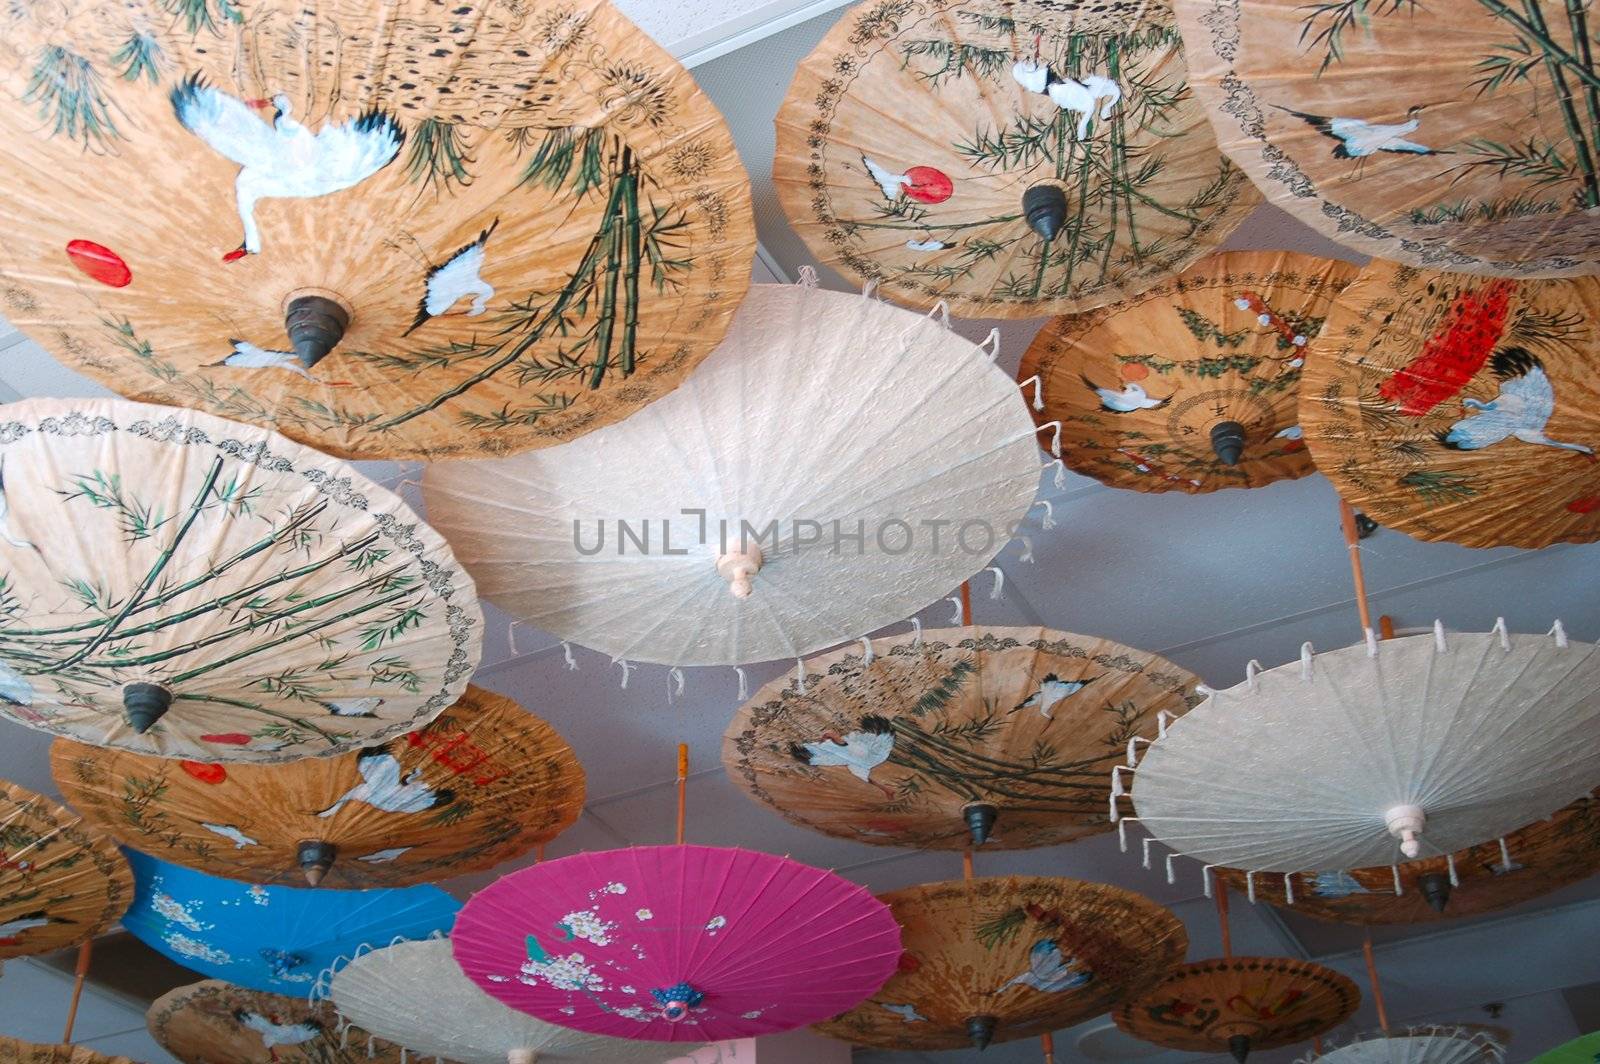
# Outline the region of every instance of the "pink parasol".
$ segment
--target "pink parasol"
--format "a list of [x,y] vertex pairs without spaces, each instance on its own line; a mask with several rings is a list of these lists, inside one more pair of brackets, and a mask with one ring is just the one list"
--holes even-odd
[[875,993],[894,971],[901,955],[900,930],[889,909],[863,888],[830,873],[772,855],[737,849],[678,845],[579,854],[517,871],[477,893],[459,914],[451,938],[456,959],[468,976],[492,997],[545,1021],[592,1033],[637,1039],[689,1043],[753,1037],[805,1026],[847,1011]]

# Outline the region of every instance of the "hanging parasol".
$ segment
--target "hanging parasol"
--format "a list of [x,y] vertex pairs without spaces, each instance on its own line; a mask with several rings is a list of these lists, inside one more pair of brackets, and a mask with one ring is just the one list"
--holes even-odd
[[8,7],[0,17],[2,110],[0,296],[6,316],[71,366],[130,396],[262,424],[334,454],[352,457],[468,457],[550,445],[620,419],[669,390],[714,346],[746,287],[754,239],[746,179],[724,122],[687,72],[604,0],[540,4],[324,1],[320,3],[132,0],[111,13],[90,0]]
[[1312,457],[1344,496],[1380,523],[1426,540],[1446,540],[1476,547],[1505,545],[1536,548],[1563,541],[1586,542],[1600,538],[1600,422],[1595,381],[1600,361],[1600,280],[1518,281],[1433,273],[1374,262],[1338,298],[1309,366],[1302,391],[1300,415]]
[[1396,1034],[1371,1034],[1340,1047],[1302,1058],[1297,1064],[1502,1064],[1505,1056],[1503,1048],[1492,1038],[1482,1032],[1471,1032],[1464,1028],[1444,1027],[1401,1028]]
[[0,959],[47,953],[85,941],[111,928],[127,909],[133,896],[133,878],[126,862],[108,840],[83,825],[82,818],[65,808],[15,784],[0,780]]
[[1307,475],[1314,468],[1302,442],[1296,406],[1307,345],[1318,335],[1333,299],[1358,271],[1351,264],[1284,252],[1232,252],[1209,257],[1179,275],[1120,302],[1083,315],[1055,318],[1038,333],[1017,371],[1020,379],[1039,378],[1034,419],[1062,423],[1065,461],[1074,470],[1115,486],[1147,491],[1205,492],[1228,487],[1251,487]]
[[777,117],[777,153],[772,172],[784,211],[819,259],[855,277],[881,279],[886,295],[923,308],[943,299],[962,316],[1015,318],[1083,310],[1133,294],[1214,249],[1260,200],[1241,172],[1221,155],[1203,112],[1186,88],[1187,74],[1171,9],[1161,4],[1069,8],[1046,0],[954,0],[931,5],[867,2],[850,9],[800,67]]
[[1035,433],[1018,389],[981,349],[939,323],[871,299],[800,286],[757,285],[739,311],[727,340],[674,395],[621,425],[558,451],[427,470],[424,481],[430,516],[461,552],[487,598],[539,628],[618,658],[682,665],[733,664],[801,655],[874,630],[924,607],[980,568],[1003,546],[1033,500],[1040,471]]
[[1288,875],[1262,874],[1217,867],[1210,874],[1255,901],[1294,907],[1295,911],[1318,919],[1349,924],[1409,924],[1478,915],[1511,907],[1600,873],[1600,802],[1585,796],[1545,820],[1539,820],[1504,837],[1453,854],[1387,866]]
[[[1600,776],[1600,750],[1589,739],[1600,720],[1600,647],[1568,640],[1559,623],[1549,636],[1511,635],[1501,621],[1490,633],[1421,635],[1360,644],[1315,656],[1308,642],[1300,660],[1264,672],[1252,661],[1245,684],[1213,693],[1148,746],[1133,773],[1132,799],[1139,823],[1166,846],[1205,864],[1283,873],[1359,868],[1457,851],[1495,839],[1586,794]],[[1122,790],[1119,768],[1112,792]]]
[[141,941],[179,964],[212,978],[222,978],[248,989],[304,996],[310,991],[318,974],[359,948],[448,932],[461,905],[438,888],[427,886],[365,891],[314,890],[244,884],[185,869],[130,850],[125,851],[136,876],[136,895],[122,926]]
[[1592,1064],[1600,1054],[1600,1032],[1591,1032],[1534,1058],[1531,1064]]
[[877,990],[895,969],[901,934],[888,910],[864,889],[826,872],[767,854],[737,849],[676,845],[579,854],[514,872],[474,895],[463,910],[451,939],[456,961],[476,985],[505,1004],[558,1026],[609,1036],[678,1043],[746,1038],[798,1028],[847,1010]]
[[206,415],[114,400],[29,400],[7,406],[0,430],[0,551],[7,577],[0,591],[0,714],[25,725],[94,744],[194,760],[278,762],[351,750],[400,735],[430,720],[458,698],[479,655],[482,621],[470,579],[458,569],[448,547],[397,496],[361,478],[351,467],[269,432]]
[[1252,1051],[1282,1047],[1318,1037],[1349,1019],[1360,1002],[1360,992],[1352,981],[1336,971],[1311,963],[1288,958],[1238,956],[1187,963],[1171,971],[1152,989],[1116,1009],[1112,1017],[1123,1032],[1166,1049],[1212,1054],[1229,1052],[1240,1062]]
[[464,975],[453,959],[448,941],[403,942],[358,956],[334,975],[328,988],[332,1003],[344,1019],[421,1054],[437,1056],[468,1064],[527,1064],[529,1053],[538,1064],[574,1064],[583,1060],[611,1064],[659,1064],[684,1058],[693,1051],[679,1043],[624,1040],[588,1034],[545,1022],[511,1008],[486,995]]
[[58,739],[52,750],[52,774],[68,800],[102,830],[151,855],[214,875],[263,883],[309,882],[344,888],[402,886],[491,868],[555,837],[578,818],[584,798],[584,774],[571,748],[550,726],[509,699],[470,686],[461,700],[425,727],[382,745],[339,756],[266,766],[213,764],[102,750]]
[[1431,4],[1347,2],[1306,4],[1296,0],[1178,0],[1176,5],[1196,101],[1211,118],[1220,144],[1272,202],[1324,234],[1363,252],[1408,264],[1507,276],[1549,276],[1593,273],[1600,264],[1600,168],[1600,69],[1592,59],[1590,13],[1582,3],[1509,5],[1493,0],[1451,0]]
[[1163,721],[1186,711],[1198,678],[1159,657],[1106,640],[1036,628],[933,630],[846,648],[804,661],[804,684],[790,674],[769,684],[739,711],[724,736],[723,760],[730,777],[752,796],[800,826],[863,842],[924,849],[962,849],[975,844],[1003,850],[1052,845],[1108,830],[1106,776],[1134,737],[1152,738]]
[[130,1058],[100,1054],[82,1045],[31,1043],[0,1035],[0,1060],[8,1064],[136,1064]]
[[218,980],[206,980],[174,989],[155,1000],[147,1012],[147,1025],[153,1038],[168,1052],[186,1064],[210,1064],[219,1060],[237,1064],[359,1064],[372,1060],[382,1064],[406,1064],[407,1056],[403,1048],[373,1037],[367,1032],[342,1022],[329,1004],[307,1002],[303,993],[289,996],[251,990]]
[[905,952],[896,975],[868,1002],[815,1028],[820,1033],[859,1045],[902,1050],[941,1050],[1005,1042],[1067,1027],[1105,1012],[1126,997],[1146,990],[1183,957],[1188,941],[1182,923],[1168,911],[1139,895],[1107,885],[1055,878],[1009,876],[927,884],[882,895],[903,929]]

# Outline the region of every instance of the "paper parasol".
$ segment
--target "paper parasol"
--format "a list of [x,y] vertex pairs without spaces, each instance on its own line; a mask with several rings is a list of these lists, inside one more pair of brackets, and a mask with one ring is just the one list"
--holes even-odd
[[1600,871],[1600,803],[1587,796],[1561,809],[1547,820],[1539,820],[1504,837],[1453,854],[1381,867],[1286,875],[1260,874],[1225,868],[1213,868],[1210,873],[1254,902],[1293,906],[1296,911],[1318,919],[1348,924],[1412,924],[1477,915],[1511,907],[1584,879]]
[[1044,0],[952,0],[937,4],[863,3],[849,10],[800,67],[778,114],[774,180],[789,220],[820,260],[858,278],[879,278],[888,296],[917,307],[945,300],[957,314],[978,317],[1025,317],[1087,309],[1131,294],[1213,250],[1260,200],[1242,173],[1221,155],[1204,114],[1190,93],[1177,29],[1168,6],[1120,3],[1071,8]]
[[388,1064],[406,1064],[402,1047],[372,1037],[368,1032],[342,1023],[330,1004],[308,1002],[303,992],[289,996],[247,989],[219,980],[207,980],[170,990],[151,1004],[146,1017],[150,1033],[162,1047],[185,1064],[211,1064],[222,1060],[234,1064],[359,1064],[368,1060]]
[[926,884],[882,895],[902,927],[905,952],[898,973],[868,1002],[814,1029],[823,1034],[861,1045],[904,1050],[953,1049],[1009,1041],[1067,1027],[1100,1014],[1127,997],[1145,991],[1183,957],[1188,941],[1182,923],[1167,910],[1137,894],[1107,885],[1056,878],[1013,876]]
[[548,1022],[601,1035],[679,1043],[755,1037],[805,1026],[853,1007],[884,984],[900,955],[900,931],[888,910],[864,889],[835,875],[776,856],[738,849],[678,845],[576,854],[512,873],[474,895],[463,910],[451,938],[456,960],[473,982],[498,1000]]
[[83,1045],[31,1043],[0,1035],[0,1060],[8,1064],[135,1064],[130,1058],[100,1054]]
[[349,466],[265,430],[198,413],[114,400],[29,400],[7,406],[0,422],[0,554],[7,576],[0,599],[0,716],[88,743],[203,761],[279,761],[338,753],[394,737],[427,722],[457,699],[478,659],[482,622],[470,579],[457,567],[448,547],[395,494],[369,483]]
[[1103,639],[1036,628],[941,629],[874,641],[870,658],[859,644],[806,660],[803,690],[791,674],[769,684],[738,712],[724,736],[723,760],[730,777],[749,794],[800,826],[867,843],[919,848],[964,849],[975,843],[1002,850],[1051,845],[1108,830],[1106,776],[1135,736],[1154,737],[1158,721],[1186,712],[1198,678],[1162,658]]
[[1234,956],[1187,963],[1171,971],[1149,991],[1122,1004],[1112,1015],[1123,1032],[1166,1049],[1212,1054],[1228,1052],[1242,1063],[1249,1052],[1281,1047],[1318,1037],[1349,1019],[1360,1002],[1360,991],[1350,979],[1330,968],[1290,958]]
[[83,825],[82,818],[43,796],[0,779],[0,959],[51,952],[94,937],[114,925],[133,899],[133,877],[126,862],[109,841]]
[[546,723],[508,699],[471,686],[461,700],[429,724],[387,744],[344,755],[268,766],[228,765],[162,759],[57,740],[52,750],[52,772],[64,795],[99,828],[148,854],[214,875],[254,882],[356,888],[406,885],[490,868],[553,838],[577,819],[584,799],[584,774],[570,746]]
[[1600,69],[1592,60],[1590,15],[1580,4],[1547,8],[1458,0],[1427,4],[1306,4],[1296,0],[1176,0],[1193,92],[1215,126],[1219,144],[1274,203],[1332,239],[1383,259],[1497,275],[1538,276],[1591,273],[1600,265],[1600,176],[1592,140],[1600,135]]
[[1039,377],[1035,421],[1062,423],[1065,463],[1076,471],[1114,486],[1146,491],[1206,492],[1229,487],[1251,487],[1307,475],[1314,467],[1301,439],[1296,406],[1307,344],[1317,336],[1334,297],[1358,272],[1351,264],[1284,252],[1231,252],[1207,258],[1181,274],[1122,301],[1087,314],[1053,319],[1039,332],[1022,360],[1018,379]]
[[1205,864],[1281,873],[1361,868],[1474,847],[1556,811],[1587,792],[1600,777],[1600,749],[1587,739],[1600,724],[1600,647],[1568,640],[1558,623],[1551,636],[1510,635],[1502,622],[1490,633],[1420,635],[1365,643],[1315,655],[1307,642],[1300,660],[1264,672],[1252,661],[1245,684],[1211,694],[1148,746],[1132,775],[1132,799],[1139,823],[1166,846]]
[[1394,1034],[1373,1034],[1340,1047],[1302,1058],[1297,1064],[1447,1064],[1502,1064],[1505,1055],[1503,1047],[1484,1031],[1472,1031],[1465,1027],[1413,1027]]
[[331,1000],[343,1018],[420,1054],[435,1055],[468,1064],[526,1064],[526,1052],[539,1064],[574,1064],[583,1060],[608,1064],[659,1064],[684,1057],[689,1051],[683,1044],[615,1039],[589,1034],[544,1022],[500,1003],[480,990],[455,964],[448,941],[403,942],[359,956],[336,972],[329,987]]
[[1035,433],[1019,390],[980,348],[937,322],[869,298],[798,285],[755,285],[724,342],[673,395],[620,425],[556,451],[426,470],[424,479],[429,517],[450,537],[489,600],[547,632],[619,658],[679,665],[731,664],[798,656],[880,628],[922,608],[977,571],[1002,547],[1033,501],[1040,469]]
[[316,890],[244,884],[195,872],[130,850],[125,851],[136,875],[136,896],[123,921],[123,927],[147,945],[189,969],[254,990],[300,995],[309,993],[319,973],[360,948],[449,931],[460,904],[435,886],[360,891]]
[[1531,1064],[1592,1064],[1600,1052],[1600,1032],[1591,1032],[1534,1058]]
[[1374,262],[1338,298],[1306,371],[1299,412],[1312,457],[1344,497],[1381,524],[1427,540],[1446,540],[1476,547],[1505,545],[1536,548],[1563,541],[1586,542],[1600,538],[1600,416],[1600,279],[1520,281],[1435,273]]
[[6,316],[72,366],[137,399],[180,405],[269,426],[333,454],[355,457],[465,457],[547,446],[619,419],[672,388],[715,344],[746,287],[754,241],[746,178],[722,119],[683,68],[604,0],[508,6],[469,0],[445,8],[425,0],[225,3],[130,0],[113,17],[91,0],[8,7],[0,17],[4,205],[0,207],[0,303]]

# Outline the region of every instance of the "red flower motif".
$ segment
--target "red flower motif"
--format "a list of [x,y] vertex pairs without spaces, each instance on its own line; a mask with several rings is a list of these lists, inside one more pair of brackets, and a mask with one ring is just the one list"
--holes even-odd
[[[200,782],[211,785],[220,784],[226,780],[227,774],[225,767],[220,764],[199,762],[190,760],[180,760],[179,764],[183,771]],[[216,737],[206,737],[212,739]]]
[[242,746],[250,744],[252,736],[242,733],[220,733],[218,734],[207,734],[200,737],[202,741],[217,744]]

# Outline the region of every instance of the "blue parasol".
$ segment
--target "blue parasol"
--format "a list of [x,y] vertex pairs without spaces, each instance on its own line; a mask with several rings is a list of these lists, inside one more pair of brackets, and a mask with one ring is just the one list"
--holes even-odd
[[135,897],[122,925],[143,942],[186,968],[251,989],[295,996],[308,996],[319,973],[364,945],[378,948],[398,939],[418,939],[449,932],[461,903],[433,886],[370,890],[301,889],[242,883],[183,868],[131,850],[124,850],[135,876]]

